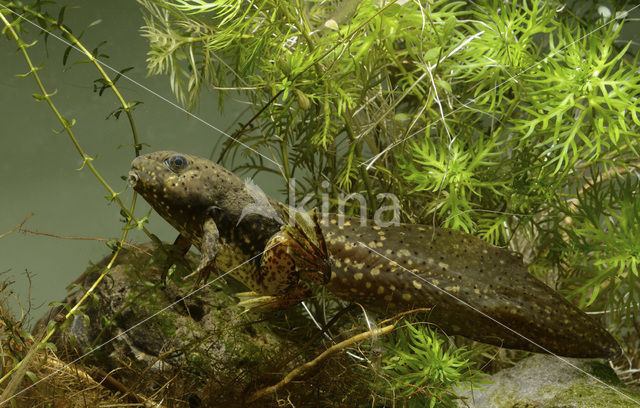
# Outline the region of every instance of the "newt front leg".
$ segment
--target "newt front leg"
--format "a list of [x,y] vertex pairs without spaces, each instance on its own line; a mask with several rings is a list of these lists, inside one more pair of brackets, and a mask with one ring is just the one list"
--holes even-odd
[[[201,254],[201,258],[198,266],[195,271],[188,275],[185,279],[198,275],[196,282],[196,286],[203,282],[207,282],[212,272],[217,275],[219,274],[216,262],[216,258],[221,246],[219,230],[213,217],[209,214],[205,219],[202,229],[203,230],[201,246],[200,245]],[[214,207],[209,211],[215,211]]]

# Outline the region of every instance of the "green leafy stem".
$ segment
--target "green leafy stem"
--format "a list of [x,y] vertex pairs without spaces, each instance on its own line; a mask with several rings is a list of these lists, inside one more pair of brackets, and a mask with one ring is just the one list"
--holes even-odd
[[[53,102],[51,97],[55,94],[47,91],[38,73],[40,69],[33,64],[27,50],[37,42],[25,43],[19,35],[15,27],[21,19],[16,19],[11,23],[7,18],[8,13],[14,13],[8,6],[14,7],[13,3],[7,5],[0,3],[0,19],[4,25],[2,33],[15,41],[29,68],[28,72],[19,76],[23,77],[32,76],[36,83],[40,93],[33,95],[34,99],[46,102],[63,127],[73,145],[83,159],[82,169],[85,165],[110,194],[106,197],[110,201],[115,201],[121,208],[122,213],[126,215],[126,223],[116,249],[110,261],[98,278],[82,297],[66,314],[63,321],[67,321],[75,314],[79,312],[81,306],[111,269],[126,239],[129,230],[133,228],[139,228],[156,243],[160,243],[159,239],[145,228],[143,224],[146,218],[138,220],[133,213],[138,195],[134,194],[129,208],[122,201],[117,193],[100,174],[93,164],[94,159],[85,153],[71,129],[76,122],[63,116]],[[128,104],[115,86],[115,81],[110,78],[94,55],[71,32],[62,22],[64,14],[64,8],[62,8],[58,19],[54,19],[26,6],[19,6],[21,11],[32,16],[40,21],[46,21],[53,28],[60,30],[73,47],[82,52],[95,67],[102,77],[101,83],[112,90],[121,105],[120,111],[124,111],[129,121],[133,137],[135,155],[138,156],[141,148],[132,114],[132,108],[135,104]],[[37,351],[47,347],[47,342],[56,331],[58,327],[57,321],[51,321],[47,327],[45,333],[37,339],[25,357],[19,362],[0,379],[0,384],[5,382],[12,374],[17,373],[3,392],[0,400],[7,401],[15,388],[20,382]],[[120,72],[116,78],[121,77]]]

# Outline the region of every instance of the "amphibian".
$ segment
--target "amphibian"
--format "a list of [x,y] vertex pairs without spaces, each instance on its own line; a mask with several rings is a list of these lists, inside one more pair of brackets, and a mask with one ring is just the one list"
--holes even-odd
[[[251,186],[229,171],[206,159],[170,151],[160,151],[135,158],[131,166],[130,183],[137,192],[190,243],[201,250],[202,256],[198,269],[225,272],[242,264],[231,275],[259,294],[277,296],[285,307],[298,302],[309,294],[307,280],[324,285],[340,298],[386,314],[418,308],[432,308],[427,317],[449,334],[458,334],[483,342],[505,347],[540,352],[544,350],[484,316],[479,310],[553,353],[573,357],[616,357],[620,351],[618,344],[600,324],[528,273],[519,256],[507,250],[493,246],[473,236],[455,231],[422,225],[406,224],[379,227],[370,222],[363,226],[360,219],[323,214],[319,231],[331,261],[304,277],[292,273],[292,260],[282,248],[291,243],[281,233],[282,222],[286,217],[280,203],[267,196],[258,201]],[[274,244],[283,244],[280,250],[276,247],[260,256],[264,250]]]

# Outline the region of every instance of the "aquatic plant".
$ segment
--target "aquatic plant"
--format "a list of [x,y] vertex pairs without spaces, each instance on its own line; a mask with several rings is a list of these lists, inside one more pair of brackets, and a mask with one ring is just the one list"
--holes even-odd
[[[339,192],[365,192],[370,199],[380,192],[392,192],[403,198],[403,218],[407,221],[429,223],[473,233],[496,245],[509,246],[524,253],[533,270],[544,278],[573,278],[570,292],[585,306],[607,292],[600,306],[637,311],[636,291],[638,252],[637,194],[639,82],[637,56],[633,56],[631,43],[620,38],[628,13],[621,2],[617,11],[582,2],[529,1],[525,2],[378,1],[306,2],[256,1],[140,0],[146,13],[143,35],[149,39],[148,69],[151,74],[167,74],[178,101],[193,109],[204,90],[217,90],[222,102],[234,92],[246,96],[254,114],[231,135],[282,165],[278,168],[252,152],[247,153],[249,162],[235,167],[276,172],[288,179],[297,175],[299,192],[328,193],[336,206]],[[224,140],[220,158],[231,165],[236,154],[247,150],[232,139]],[[320,182],[325,180],[333,182],[326,192]],[[376,210],[373,198],[369,211]]]

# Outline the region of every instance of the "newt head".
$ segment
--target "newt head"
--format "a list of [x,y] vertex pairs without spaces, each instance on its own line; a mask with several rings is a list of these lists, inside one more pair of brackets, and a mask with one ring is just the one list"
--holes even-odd
[[132,161],[128,179],[129,185],[145,199],[159,214],[179,230],[183,230],[189,222],[201,221],[202,215],[210,208],[220,206],[228,196],[228,191],[233,189],[237,178],[229,171],[207,160],[186,154],[170,151],[159,151],[137,157]]
[[[226,169],[206,159],[172,151],[158,151],[137,157],[132,161],[128,179],[129,185],[147,201],[156,211],[161,216],[182,233],[188,236],[198,235],[206,218],[211,215],[213,211],[217,213],[216,222],[228,222],[233,224],[229,229],[250,225],[258,219],[266,218],[270,219],[268,226],[279,228],[278,218],[274,211],[269,212],[266,207],[273,208],[272,199],[262,193],[265,199],[257,203],[254,189],[244,181]],[[265,222],[261,220],[260,225]]]
[[139,193],[155,208],[159,210],[168,206],[173,207],[179,201],[191,206],[202,196],[198,192],[198,183],[196,179],[201,175],[194,165],[193,159],[187,155],[171,152],[157,152],[138,157],[133,160],[129,174],[129,184]]

